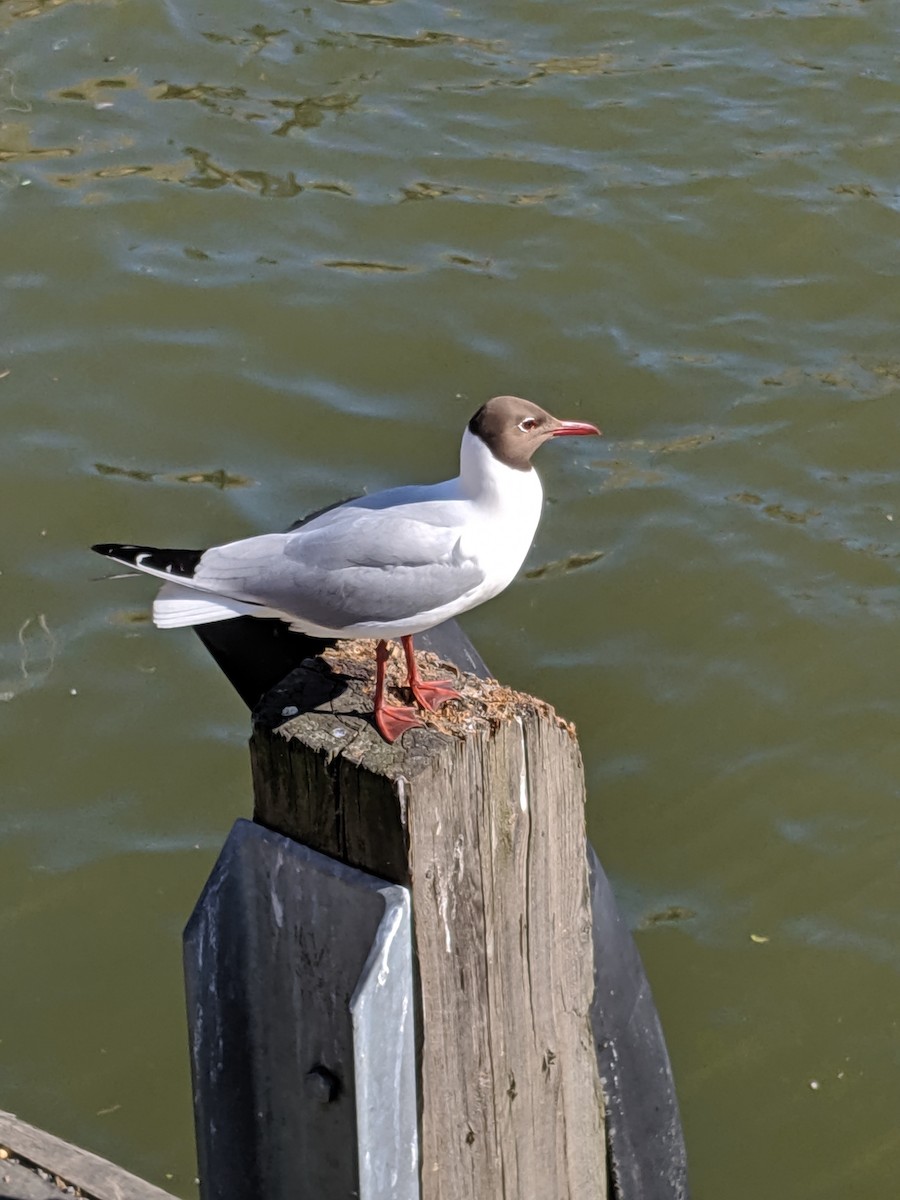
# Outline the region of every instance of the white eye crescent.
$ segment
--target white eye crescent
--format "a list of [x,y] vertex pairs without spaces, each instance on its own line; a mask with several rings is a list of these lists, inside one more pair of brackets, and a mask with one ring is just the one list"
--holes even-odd
[[537,425],[537,420],[533,417],[525,417],[516,427],[523,432],[531,432]]

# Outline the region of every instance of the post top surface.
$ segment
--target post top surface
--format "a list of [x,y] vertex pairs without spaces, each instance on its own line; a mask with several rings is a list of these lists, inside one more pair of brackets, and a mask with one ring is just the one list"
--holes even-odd
[[372,722],[374,644],[361,641],[339,643],[316,658],[309,658],[263,697],[253,712],[254,729],[298,740],[330,757],[345,756],[369,770],[393,778],[413,775],[469,738],[489,736],[508,723],[528,718],[549,720],[575,738],[574,728],[560,718],[547,703],[494,681],[464,672],[431,654],[419,653],[418,660],[424,678],[448,678],[462,694],[462,700],[448,702],[439,713],[422,712],[423,727],[406,731],[392,746],[383,740]]

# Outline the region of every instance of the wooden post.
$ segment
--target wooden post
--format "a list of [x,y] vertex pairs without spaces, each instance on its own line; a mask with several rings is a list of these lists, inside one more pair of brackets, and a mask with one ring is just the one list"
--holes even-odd
[[419,984],[421,1149],[421,1200],[598,1200],[606,1195],[603,1107],[590,1019],[593,983],[592,927],[585,842],[583,770],[575,734],[546,705],[466,675],[464,711],[451,706],[426,729],[409,731],[394,747],[384,743],[362,715],[371,711],[371,670],[367,660],[349,651],[337,664],[345,678],[336,677],[320,658],[301,666],[266,696],[256,710],[251,748],[257,822],[328,856],[410,889]]

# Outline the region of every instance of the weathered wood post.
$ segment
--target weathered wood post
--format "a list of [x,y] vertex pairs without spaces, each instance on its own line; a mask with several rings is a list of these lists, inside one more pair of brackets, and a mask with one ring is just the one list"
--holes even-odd
[[585,836],[583,771],[575,733],[544,704],[466,675],[464,708],[449,707],[425,729],[409,731],[397,745],[387,746],[361,715],[371,707],[369,662],[339,647],[341,679],[320,658],[303,665],[272,690],[256,709],[251,746],[256,822],[333,859],[410,890],[418,981],[418,1055],[421,1200],[596,1200],[607,1194],[603,1107],[590,1014],[594,986],[591,916]]

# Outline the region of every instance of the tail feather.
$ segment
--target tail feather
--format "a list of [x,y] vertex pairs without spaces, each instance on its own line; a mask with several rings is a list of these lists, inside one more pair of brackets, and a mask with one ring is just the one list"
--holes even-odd
[[247,615],[285,619],[284,615],[261,604],[232,598],[209,590],[192,578],[205,552],[200,550],[163,549],[138,545],[111,543],[94,545],[92,549],[105,557],[141,572],[163,580],[164,584],[153,603],[153,621],[159,628],[171,628],[198,625]]
[[276,617],[280,615],[259,605],[212,594],[206,594],[175,582],[164,584],[154,601],[152,610],[154,624],[160,628],[173,628],[203,624],[248,615],[260,617]]

